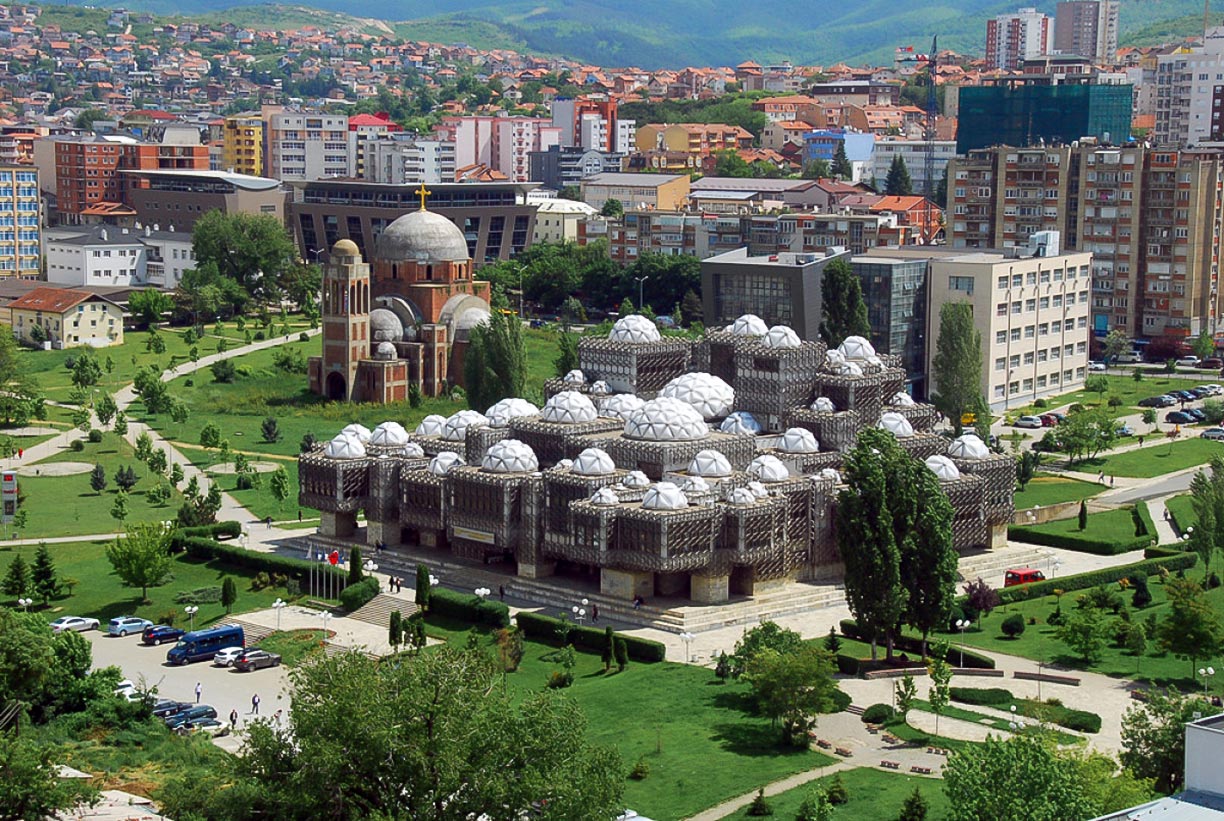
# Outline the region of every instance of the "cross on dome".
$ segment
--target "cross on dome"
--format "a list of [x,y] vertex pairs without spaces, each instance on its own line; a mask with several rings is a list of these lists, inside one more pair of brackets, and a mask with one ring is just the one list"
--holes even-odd
[[427,190],[423,182],[422,182],[419,187],[414,193],[420,198],[420,211],[427,211],[425,201],[428,196],[432,195],[431,191]]

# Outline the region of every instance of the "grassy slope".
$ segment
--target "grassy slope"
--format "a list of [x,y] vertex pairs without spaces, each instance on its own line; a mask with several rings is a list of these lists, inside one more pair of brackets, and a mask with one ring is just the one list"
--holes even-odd
[[1077,516],[1036,525],[1028,526],[1030,530],[1040,533],[1051,533],[1073,538],[1080,537],[1094,541],[1108,541],[1116,543],[1127,542],[1135,538],[1135,526],[1130,508],[1117,508],[1088,514],[1088,526],[1083,532],[1079,529]]
[[[893,773],[863,767],[841,772],[840,777],[847,790],[849,802],[835,808],[834,817],[839,821],[875,821],[898,817],[905,800],[916,787],[927,802],[928,809],[927,818],[933,821],[944,818],[949,808],[940,780],[902,773]],[[815,782],[792,789],[770,799],[775,818],[790,819],[795,817],[799,806],[807,795],[816,785],[827,786],[834,779],[831,775]],[[749,818],[746,809],[727,817],[736,821]]]
[[1224,443],[1199,438],[1194,428],[1184,429],[1180,441],[1147,445],[1141,449],[1128,451],[1116,455],[1084,461],[1075,465],[1073,469],[1085,472],[1102,471],[1107,475],[1126,477],[1152,478],[1206,463],[1216,456],[1224,455]]
[[1046,474],[1038,474],[1027,485],[1024,491],[1015,493],[1015,506],[1017,510],[1023,510],[1038,506],[1047,506],[1052,504],[1089,498],[1106,489],[1105,485]]

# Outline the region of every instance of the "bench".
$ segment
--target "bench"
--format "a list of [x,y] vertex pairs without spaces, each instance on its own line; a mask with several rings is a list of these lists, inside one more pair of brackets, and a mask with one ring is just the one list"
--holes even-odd
[[880,727],[877,725],[872,725],[868,724],[867,727],[867,731],[871,734],[880,734]]
[[881,760],[881,767],[894,770],[899,770],[901,766],[899,762],[887,760]]
[[928,747],[926,753],[936,755],[941,755],[946,757],[951,753],[946,749],[934,747]]
[[1013,671],[1013,679],[1037,681],[1074,686],[1079,686],[1081,682],[1080,678],[1072,676],[1068,676],[1045,673],[1035,673],[1019,671]]
[[924,766],[918,765],[911,765],[911,772],[920,774],[929,775],[932,773],[932,768]]
[[826,740],[820,739],[816,739],[817,746],[823,749],[831,749],[833,745]]
[[845,757],[852,757],[853,753],[849,748],[839,747],[835,749],[835,754]]
[[893,734],[885,732],[883,736],[884,741],[889,744],[900,744],[901,740]]

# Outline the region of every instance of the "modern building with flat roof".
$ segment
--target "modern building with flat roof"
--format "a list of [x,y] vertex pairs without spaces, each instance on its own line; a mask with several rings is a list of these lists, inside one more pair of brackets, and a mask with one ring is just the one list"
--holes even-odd
[[907,386],[914,397],[925,398],[927,394],[926,352],[927,328],[928,260],[888,256],[887,248],[879,248],[878,254],[856,255],[850,260],[852,269],[859,279],[871,329],[871,341],[878,353],[898,356],[907,375]]
[[125,172],[134,179],[129,191],[129,203],[137,212],[141,221],[188,231],[201,216],[211,210],[220,210],[226,213],[266,214],[284,220],[286,194],[277,180],[221,171],[148,169]]
[[684,207],[690,192],[690,177],[685,175],[618,173],[600,173],[582,180],[580,184],[583,201],[600,210],[608,200],[617,199],[626,211],[641,209],[660,210],[678,210]]

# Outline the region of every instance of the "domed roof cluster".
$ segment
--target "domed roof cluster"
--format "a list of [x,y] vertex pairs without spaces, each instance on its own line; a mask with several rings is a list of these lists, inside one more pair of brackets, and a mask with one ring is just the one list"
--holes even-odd
[[693,495],[709,493],[711,489],[709,483],[703,478],[699,476],[691,476],[686,478],[681,487],[682,491],[686,494]]
[[585,476],[605,476],[615,472],[616,467],[610,455],[601,449],[592,447],[584,449],[573,462],[571,468],[573,473]]
[[811,410],[819,412],[827,412],[831,413],[837,411],[833,400],[827,397],[822,396],[816,398],[810,405]]
[[428,469],[431,474],[438,476],[445,476],[452,468],[466,465],[465,461],[458,453],[451,451],[442,451],[432,458],[429,463]]
[[369,444],[381,447],[400,447],[408,443],[408,433],[399,422],[388,421],[380,424],[375,428],[370,437]]
[[809,430],[802,428],[788,428],[780,440],[780,449],[784,452],[794,454],[802,454],[817,453],[819,448],[815,435]]
[[644,400],[634,394],[625,393],[613,395],[601,403],[600,414],[605,417],[618,418],[625,422],[631,413],[645,404]]
[[517,439],[505,439],[497,442],[490,446],[482,462],[481,469],[495,473],[527,473],[537,471],[539,466],[537,458],[531,447]]
[[721,432],[733,434],[759,434],[762,430],[762,426],[750,412],[744,411],[737,411],[732,413],[723,420],[719,428]]
[[706,449],[697,452],[689,463],[687,471],[690,475],[703,477],[718,478],[730,476],[732,469],[728,459],[721,451]]
[[914,433],[913,427],[907,418],[900,414],[893,412],[888,412],[881,415],[878,425],[880,429],[886,430],[894,434],[898,438],[903,438],[912,437]]
[[959,470],[949,457],[942,455],[931,455],[925,461],[925,466],[934,472],[940,481],[952,481],[960,478],[961,475]]
[[864,337],[852,335],[846,338],[838,347],[838,351],[849,361],[865,361],[876,356],[876,352],[872,344]]
[[730,504],[744,506],[752,505],[756,502],[758,497],[748,487],[735,487],[728,490],[725,496],[725,500]]
[[366,456],[366,450],[364,445],[358,437],[353,435],[347,435],[342,432],[327,443],[324,448],[324,455],[329,458],[338,459],[356,459]]
[[956,439],[949,445],[948,456],[954,459],[977,460],[988,458],[990,454],[989,447],[975,434],[964,434]]
[[466,238],[461,230],[447,218],[438,213],[422,209],[401,216],[385,228],[376,240],[375,253],[379,260],[390,262],[408,261],[417,262],[450,261],[467,262],[470,258]]
[[786,465],[774,455],[766,454],[757,457],[750,462],[747,468],[748,473],[760,481],[771,483],[783,481],[790,477],[790,472]]
[[430,414],[423,418],[415,430],[415,434],[425,436],[440,436],[446,423],[446,417],[436,414]]
[[692,406],[707,420],[725,416],[730,412],[734,404],[734,390],[720,377],[704,372],[689,372],[681,375],[668,382],[660,392],[660,396],[675,398]]
[[490,426],[497,427],[507,427],[511,419],[538,415],[540,411],[532,402],[516,397],[508,397],[497,402],[488,409],[485,414]]
[[465,440],[468,428],[485,426],[489,423],[484,415],[476,411],[468,409],[459,411],[447,418],[442,429],[442,437],[445,441],[454,442],[461,442]]
[[658,397],[649,401],[630,415],[625,424],[624,433],[629,438],[651,441],[686,441],[700,439],[708,435],[709,429],[701,415],[692,405],[670,397]]
[[840,375],[849,376],[861,376],[863,372],[859,362],[850,360],[842,353],[840,349],[836,349],[827,351],[826,358],[826,367],[832,372]]
[[670,482],[658,482],[647,489],[641,504],[642,508],[647,510],[666,511],[682,510],[688,507],[689,503],[687,498],[678,486]]
[[794,330],[786,326],[777,325],[768,329],[764,336],[763,341],[765,347],[773,349],[791,349],[800,347],[801,342]]
[[729,329],[734,335],[744,337],[760,337],[765,335],[768,329],[765,322],[759,317],[754,314],[745,314],[736,319]]
[[597,380],[591,383],[590,390],[591,394],[596,395],[606,395],[611,393],[611,388],[605,380]]
[[646,343],[659,341],[661,336],[657,327],[651,320],[639,314],[632,314],[621,318],[614,325],[607,338],[613,341],[636,343]]
[[592,421],[597,418],[598,414],[591,400],[583,394],[577,391],[568,390],[559,392],[550,398],[541,412],[541,418],[546,422],[561,424],[574,424]]
[[916,402],[911,395],[902,391],[893,395],[888,404],[897,407],[912,407],[916,406]]
[[408,458],[421,458],[425,455],[423,449],[420,444],[413,442],[408,442],[401,448],[401,455]]
[[768,496],[768,492],[761,481],[752,480],[745,487],[758,499],[764,498]]

